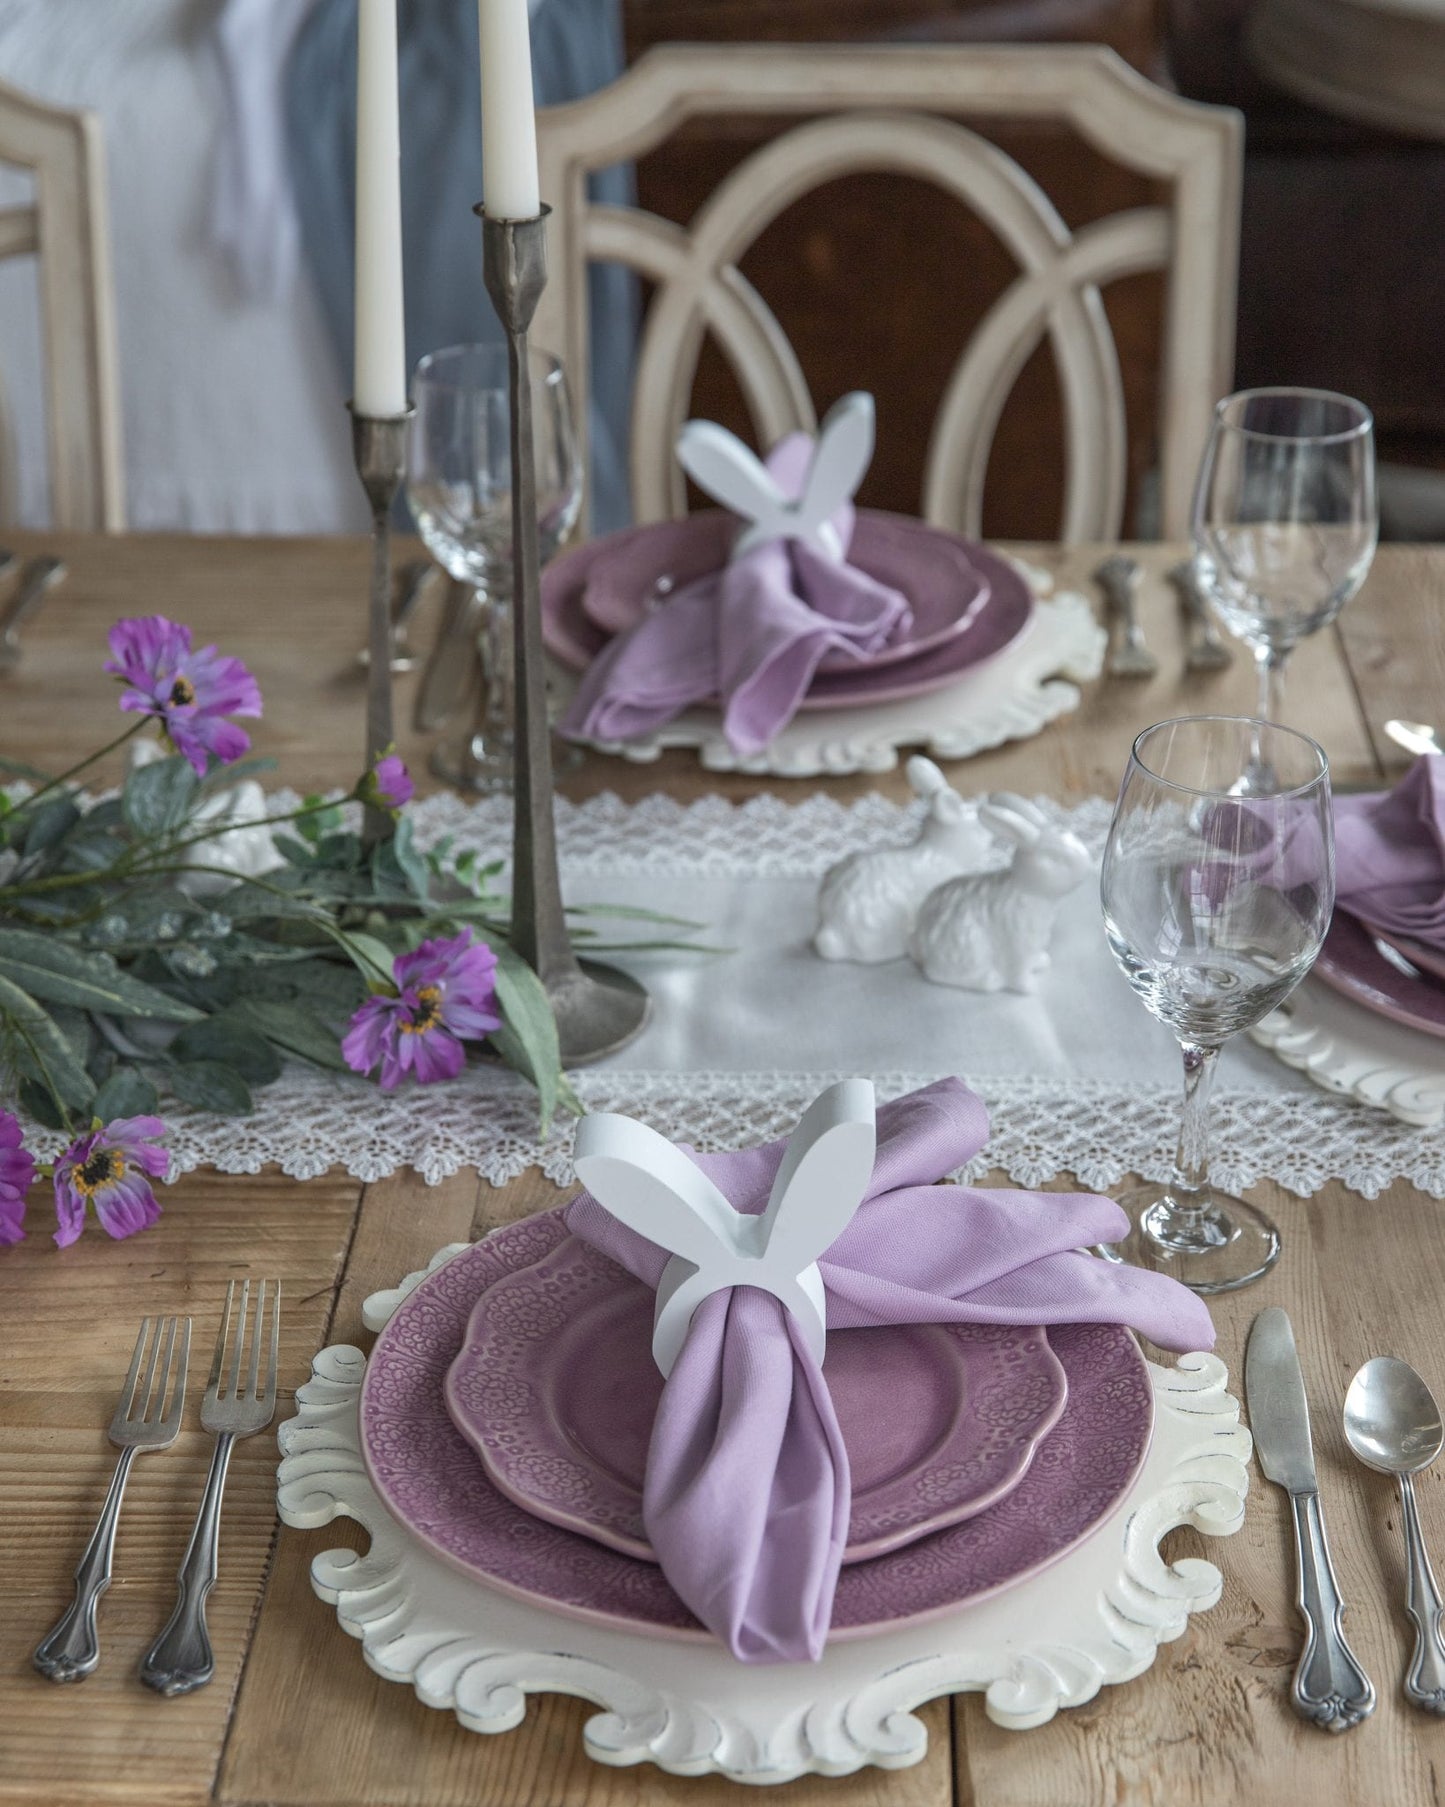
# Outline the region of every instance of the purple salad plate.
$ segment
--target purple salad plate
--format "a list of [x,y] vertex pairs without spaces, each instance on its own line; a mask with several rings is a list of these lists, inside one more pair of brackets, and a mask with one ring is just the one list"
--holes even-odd
[[[531,1515],[498,1490],[448,1414],[443,1391],[447,1373],[463,1346],[473,1309],[487,1286],[544,1258],[569,1236],[559,1211],[506,1227],[450,1260],[415,1288],[379,1336],[367,1366],[360,1404],[361,1443],[368,1476],[391,1516],[435,1556],[483,1584],[569,1616],[636,1633],[702,1643],[711,1638],[670,1589],[660,1569]],[[831,1636],[843,1641],[922,1622],[1006,1588],[1044,1569],[1084,1540],[1128,1493],[1147,1455],[1153,1424],[1153,1391],[1146,1365],[1132,1334],[1112,1325],[1051,1327],[1048,1337],[1068,1379],[1068,1404],[1019,1484],[994,1507],[892,1553],[845,1569],[838,1583]],[[616,1284],[630,1281],[619,1267]]]
[[[1313,970],[1326,984],[1377,1014],[1435,1037],[1445,1037],[1445,984],[1428,973],[1408,973],[1377,944],[1375,932],[1346,911],[1336,910]],[[1403,958],[1413,964],[1413,956],[1400,947],[1399,937],[1391,937],[1391,947],[1399,948]]]
[[[446,1377],[447,1410],[500,1489],[528,1511],[645,1561],[656,1561],[642,1522],[646,1455],[664,1382],[651,1356],[654,1296],[589,1245],[571,1236],[542,1260],[489,1286],[474,1306],[465,1343]],[[872,1559],[988,1508],[1017,1484],[1064,1409],[1068,1383],[1041,1326],[915,1325],[841,1331],[829,1337],[824,1369],[850,1461],[853,1493],[846,1564]]]
[[[934,636],[924,649],[907,642],[865,662],[847,660],[845,669],[819,673],[798,708],[805,712],[899,701],[940,689],[1001,653],[1025,631],[1034,613],[1033,595],[1017,568],[978,544],[899,516],[860,510],[855,538],[859,567],[879,576],[861,552],[874,537],[885,543],[913,532],[946,542],[967,565],[968,576],[959,573],[953,630],[939,635],[936,621],[927,630]],[[541,580],[542,636],[549,652],[571,670],[582,671],[613,637],[588,617],[583,605],[592,565],[621,534],[588,542],[549,566]],[[902,575],[903,554],[894,550],[892,583],[909,591]],[[673,531],[690,523],[626,530],[631,535]],[[688,520],[721,520],[732,531],[730,516],[697,516]]]
[[[869,511],[859,515],[850,554],[852,562],[880,583],[906,594],[912,618],[865,662],[872,671],[925,653],[969,629],[988,602],[991,587],[968,542],[913,518]],[[608,637],[627,632],[677,590],[722,568],[739,527],[734,516],[707,510],[679,520],[624,530],[605,537],[587,562],[579,599],[582,614]],[[859,661],[842,652],[825,656],[818,671],[857,671]]]

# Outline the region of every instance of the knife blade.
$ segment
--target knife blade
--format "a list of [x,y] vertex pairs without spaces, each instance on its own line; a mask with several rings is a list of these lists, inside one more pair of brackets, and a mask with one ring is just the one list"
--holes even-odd
[[1344,1606],[1330,1554],[1319,1498],[1306,1394],[1291,1321],[1284,1310],[1274,1306],[1259,1313],[1252,1326],[1246,1351],[1245,1386],[1251,1429],[1264,1475],[1289,1494],[1293,1519],[1296,1563],[1296,1602],[1306,1625],[1306,1637],[1291,1689],[1291,1703],[1301,1716],[1334,1733],[1350,1729],[1370,1714],[1377,1703],[1373,1686],[1346,1641],[1342,1629]]
[[414,709],[414,727],[419,731],[434,731],[444,726],[466,702],[478,680],[479,656],[475,643],[485,615],[485,604],[471,586],[454,580],[447,598],[437,638],[420,682]]

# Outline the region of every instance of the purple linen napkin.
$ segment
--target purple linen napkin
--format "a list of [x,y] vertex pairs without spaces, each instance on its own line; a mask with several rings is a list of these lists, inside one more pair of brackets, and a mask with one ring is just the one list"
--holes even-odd
[[[599,740],[623,740],[653,731],[695,703],[721,699],[724,734],[733,750],[744,756],[760,751],[791,720],[823,657],[836,651],[860,660],[879,650],[910,617],[906,598],[851,565],[832,561],[803,541],[773,541],[692,581],[606,647],[589,666],[560,723],[563,732]],[[792,435],[772,451],[766,466],[786,495],[799,494],[812,444],[807,435]],[[846,554],[853,528],[853,509],[847,505],[833,518]]]
[[[664,1572],[679,1595],[741,1661],[816,1661],[826,1640],[851,1507],[849,1466],[825,1380],[792,1317],[770,1293],[740,1286],[704,1300],[662,1394],[648,1455],[643,1520]],[[879,1108],[877,1152],[868,1198],[819,1266],[826,1288],[829,1331],[910,1322],[1125,1323],[1174,1351],[1211,1348],[1215,1334],[1204,1302],[1171,1279],[1080,1253],[1081,1245],[1120,1239],[1128,1226],[1120,1208],[1101,1196],[981,1190],[933,1183],[974,1157],[988,1138],[987,1114],[979,1098],[950,1078]],[[618,1222],[585,1192],[567,1209],[568,1228],[655,1289],[669,1254]],[[718,1155],[689,1154],[739,1212],[763,1210],[787,1143]]]
[[1335,798],[1334,802],[1338,906],[1385,932],[1405,935],[1445,950],[1445,760],[1435,754],[1420,757],[1401,781],[1390,791]]

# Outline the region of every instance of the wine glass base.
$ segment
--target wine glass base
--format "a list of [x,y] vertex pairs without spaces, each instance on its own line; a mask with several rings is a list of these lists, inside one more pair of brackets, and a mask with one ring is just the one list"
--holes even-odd
[[1168,1187],[1158,1184],[1131,1189],[1115,1200],[1130,1218],[1130,1230],[1121,1242],[1099,1246],[1095,1252],[1106,1259],[1166,1274],[1198,1293],[1206,1295],[1234,1290],[1257,1281],[1275,1265],[1281,1252],[1280,1232],[1271,1220],[1256,1208],[1235,1197],[1212,1191],[1213,1209],[1195,1235],[1187,1239],[1168,1235],[1171,1199]]

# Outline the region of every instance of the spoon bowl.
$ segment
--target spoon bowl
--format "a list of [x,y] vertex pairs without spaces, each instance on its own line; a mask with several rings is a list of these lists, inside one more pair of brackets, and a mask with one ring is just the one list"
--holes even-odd
[[1344,1407],[1344,1432],[1352,1450],[1363,1463],[1377,1471],[1397,1475],[1418,1473],[1430,1465],[1445,1447],[1445,1425],[1438,1405],[1426,1382],[1409,1364],[1392,1357],[1377,1357],[1364,1364],[1351,1381]]

